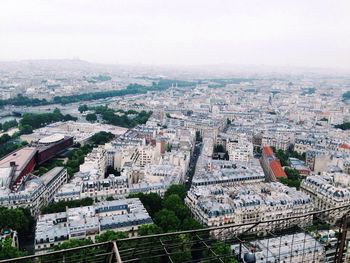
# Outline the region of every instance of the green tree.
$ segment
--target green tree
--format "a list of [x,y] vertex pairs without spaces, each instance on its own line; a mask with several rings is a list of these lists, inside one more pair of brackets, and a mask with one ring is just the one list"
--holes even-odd
[[[173,253],[173,255],[171,255],[172,260],[175,262],[181,262],[192,261],[191,246],[190,238],[188,234],[181,234],[173,238],[176,239],[176,243],[180,245],[178,247],[170,248],[170,253]],[[174,242],[174,240],[171,241]]]
[[343,130],[350,130],[350,122],[345,122],[345,123],[333,126],[335,127],[335,128]]
[[20,126],[20,133],[23,134],[30,134],[34,131],[33,130],[32,126],[31,126],[27,124],[25,126],[24,124],[21,128]]
[[156,213],[155,216],[155,223],[165,232],[169,232],[178,230],[180,226],[180,220],[179,220],[174,212],[167,209],[162,209],[162,210]]
[[131,198],[139,198],[142,203],[149,214],[152,218],[154,217],[156,213],[160,211],[162,208],[162,199],[158,194],[154,193],[145,194],[141,193],[136,193],[138,194],[133,194],[128,197]]
[[190,212],[186,205],[184,203],[182,199],[176,194],[171,194],[171,195],[166,197],[163,202],[163,206],[164,208],[174,212],[178,218],[182,221],[190,216]]
[[92,123],[96,121],[97,119],[97,115],[94,113],[90,113],[86,115],[86,120]]
[[7,238],[3,240],[0,240],[0,260],[4,260],[14,258],[25,256],[27,255],[27,253],[23,251],[21,251],[14,247],[12,247],[12,240],[11,238]]
[[174,184],[176,185],[171,185],[166,191],[164,195],[165,200],[169,195],[175,194],[179,196],[182,200],[184,200],[187,194],[186,187],[184,185],[180,184]]
[[194,219],[190,217],[188,217],[183,220],[181,229],[184,230],[189,230],[202,229],[203,227],[199,222]]
[[211,248],[212,250],[216,255],[221,256],[220,259],[216,258],[212,258],[216,256],[210,251],[208,249],[205,254],[205,258],[203,262],[207,263],[212,262],[216,263],[217,262],[222,262],[222,261],[226,263],[237,263],[232,254],[232,252],[229,244],[225,244],[225,243],[219,241],[215,241],[212,245],[211,243]]
[[300,178],[300,174],[297,170],[292,168],[286,167],[285,170],[284,170],[288,178],[288,179],[293,180],[299,180]]
[[81,105],[78,107],[79,112],[82,113],[86,111],[88,111],[88,106],[85,104]]
[[110,141],[115,137],[113,133],[102,131],[95,134],[90,138],[90,142],[93,144],[94,144],[102,145]]
[[6,143],[11,140],[11,136],[10,136],[7,134],[3,134],[0,138],[0,145]]
[[0,229],[4,229],[8,228],[13,229],[17,231],[21,234],[29,233],[34,224],[34,220],[30,213],[31,212],[27,209],[21,208],[10,209],[5,207],[0,207]]
[[138,229],[138,233],[140,236],[144,236],[149,235],[158,234],[162,233],[162,229],[158,226],[154,224],[144,224],[146,225],[141,225]]
[[18,126],[18,122],[15,120],[9,120],[11,121],[4,122],[2,125],[2,129],[3,131],[7,131],[11,128],[16,127]]
[[66,241],[65,241],[59,245],[55,246],[54,245],[54,250],[56,251],[65,249],[79,247],[81,246],[93,244],[92,240],[90,239],[77,239],[73,238]]
[[97,243],[109,241],[113,241],[119,239],[127,238],[128,237],[127,233],[123,232],[116,232],[112,230],[107,230],[107,231],[101,234],[96,236],[96,241]]

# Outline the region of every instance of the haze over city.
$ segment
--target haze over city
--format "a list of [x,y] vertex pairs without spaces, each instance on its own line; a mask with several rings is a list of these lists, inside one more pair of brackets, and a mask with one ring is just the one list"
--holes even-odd
[[282,1],[265,0],[233,1],[229,0],[217,1],[200,0],[188,1],[184,0],[172,1],[151,0],[119,1],[104,0],[98,1],[89,0],[85,1],[6,0],[1,2],[0,15],[0,61],[38,59],[67,59],[78,58],[92,62],[118,64],[171,65],[209,65],[222,64],[315,67],[342,69],[350,69],[350,18],[349,14],[350,2],[346,0],[335,1],[327,0],[294,1],[290,0]]
[[0,1],[0,262],[81,263],[95,262],[108,263],[265,263],[270,262],[317,263],[350,263],[350,1],[308,0],[229,0],[173,0],[69,0]]

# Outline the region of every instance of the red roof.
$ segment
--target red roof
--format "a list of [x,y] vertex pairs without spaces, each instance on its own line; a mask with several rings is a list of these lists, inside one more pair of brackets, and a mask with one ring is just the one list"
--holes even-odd
[[339,148],[348,149],[350,149],[350,145],[344,143],[340,145]]
[[280,177],[287,178],[287,176],[284,171],[281,165],[279,160],[275,159],[270,162],[270,166],[276,178],[282,178]]
[[264,155],[269,156],[273,156],[274,154],[272,148],[269,146],[265,146],[264,145],[263,150]]

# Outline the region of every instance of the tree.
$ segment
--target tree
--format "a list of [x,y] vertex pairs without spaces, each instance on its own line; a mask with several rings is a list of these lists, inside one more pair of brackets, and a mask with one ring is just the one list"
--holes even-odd
[[109,241],[113,241],[119,239],[127,238],[128,237],[127,233],[123,232],[116,232],[112,230],[107,230],[107,231],[101,234],[96,236],[96,241],[97,243]]
[[54,250],[56,251],[64,249],[79,247],[81,246],[93,244],[92,240],[90,239],[77,239],[73,238],[63,242],[62,244],[55,246],[54,245]]
[[300,178],[300,173],[295,169],[291,169],[293,168],[286,167],[284,170],[288,178],[288,179],[293,180],[299,180]]
[[6,133],[4,134],[0,137],[0,144],[3,144],[11,140],[11,136],[10,136]]
[[[68,252],[65,253],[65,258],[69,259],[69,262],[84,262],[89,258],[93,258],[96,254],[100,253],[97,248],[93,248],[89,247],[90,248],[81,249]],[[90,238],[84,239],[77,239],[73,238],[65,241],[62,243],[53,247],[53,250],[56,251],[72,248],[76,248],[79,247],[93,244],[93,242]],[[57,257],[54,255],[43,256],[42,262],[57,262]]]
[[30,134],[34,131],[33,130],[32,126],[31,126],[27,124],[25,125],[23,125],[20,129],[20,133],[23,134]]
[[288,156],[282,149],[278,149],[276,153],[276,157],[280,160],[282,166],[288,166]]
[[350,130],[350,122],[345,122],[345,123],[333,126],[335,127],[335,128],[343,130]]
[[179,196],[182,200],[184,200],[187,194],[187,192],[185,186],[180,184],[174,184],[176,185],[171,185],[166,191],[164,195],[165,200],[169,195],[175,194]]
[[151,235],[155,234],[159,234],[162,233],[162,229],[158,226],[154,224],[147,224],[139,226],[138,230],[138,234],[141,236]]
[[29,233],[30,232],[32,228],[34,223],[34,219],[31,215],[29,210],[24,208],[19,208],[11,209],[4,207],[0,207],[0,229],[7,229],[7,228],[16,230],[17,231],[21,234]]
[[163,202],[163,206],[164,208],[174,212],[177,217],[182,221],[186,218],[189,217],[190,213],[189,209],[187,207],[184,203],[182,199],[176,194],[171,194],[171,195],[166,197]]
[[342,96],[344,100],[344,101],[349,100],[350,100],[350,91],[346,91],[348,92],[345,92]]
[[88,106],[85,104],[81,105],[78,107],[79,112],[82,113],[86,111],[88,111]]
[[95,134],[90,138],[90,142],[94,144],[103,145],[108,142],[112,140],[115,136],[115,135],[109,132],[102,131]]
[[[229,244],[225,244],[225,243],[219,241],[215,241],[211,246],[212,251],[207,250],[205,253],[205,259],[202,261],[206,263],[212,262],[216,263],[217,262],[234,263],[238,263],[237,262],[233,257],[231,249]],[[216,255],[221,256],[220,259],[218,258],[213,259],[214,256],[213,251]]]
[[19,126],[18,125],[18,124],[17,120],[9,120],[11,121],[7,121],[2,124],[2,130],[6,132],[7,131],[11,128]]
[[92,123],[96,121],[97,119],[97,115],[94,113],[90,113],[86,115],[86,120]]
[[181,229],[184,230],[191,230],[200,229],[204,227],[199,223],[199,222],[194,219],[190,217],[188,217],[183,220]]
[[137,193],[137,194],[130,195],[129,198],[139,198],[142,203],[149,214],[153,219],[154,215],[162,209],[162,199],[158,194],[154,193],[145,194],[141,193]]
[[[174,262],[183,262],[192,261],[191,246],[190,238],[188,234],[180,234],[174,238],[176,243],[180,245],[173,248],[170,248],[170,253],[174,253],[173,254],[171,257]],[[171,241],[174,242],[174,240]]]
[[173,211],[169,211],[168,209],[162,209],[162,210],[156,213],[155,216],[155,223],[165,232],[169,232],[178,230],[180,225],[180,221],[177,217]]
[[12,240],[11,238],[7,238],[3,240],[0,240],[0,260],[4,260],[14,258],[25,256],[27,255],[27,253],[23,251],[20,251],[16,248],[12,246]]

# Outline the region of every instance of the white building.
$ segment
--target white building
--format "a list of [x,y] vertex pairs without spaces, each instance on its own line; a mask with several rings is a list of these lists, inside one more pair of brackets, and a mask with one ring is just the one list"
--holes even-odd
[[[309,195],[312,200],[315,207],[319,210],[323,210],[337,207],[341,206],[350,205],[350,175],[346,174],[336,173],[320,176],[308,176],[301,184],[300,190],[306,194]],[[333,223],[340,219],[344,212],[339,211],[338,213],[331,212],[324,215],[326,219]]]
[[245,137],[240,136],[235,139],[231,139],[226,142],[226,148],[228,152],[230,160],[235,161],[248,162],[253,156],[253,144]]
[[[301,218],[298,222],[291,220],[282,220],[288,217],[300,215],[304,215],[314,209],[309,196],[294,189],[286,186],[280,183],[268,183],[240,184],[239,183],[229,186],[221,186],[215,185],[192,187],[188,193],[185,201],[188,206],[197,220],[208,226],[221,226],[227,224],[237,224],[254,223],[260,221],[279,219],[282,221],[271,224],[260,224],[252,230],[252,232],[261,233],[272,230],[286,228],[295,225],[304,226],[310,223],[312,218],[308,217]],[[240,227],[237,231],[242,232],[250,227],[250,225]],[[230,229],[221,232],[221,236],[229,233]],[[215,231],[214,235],[218,234]]]
[[84,163],[80,165],[79,170],[83,173],[89,172],[90,173],[94,173],[100,177],[104,177],[106,169],[106,150],[101,146],[98,147],[93,149],[84,159]]
[[101,202],[94,205],[74,208],[68,208],[65,212],[42,215],[40,215],[37,221],[35,233],[35,249],[36,253],[40,253],[40,251],[47,250],[71,238],[82,239],[90,238],[94,240],[95,236],[109,230],[128,232],[129,236],[133,236],[137,235],[138,227],[145,224],[151,224],[152,220],[138,198],[127,199]]
[[68,183],[66,184],[55,194],[54,199],[56,202],[61,201],[77,200],[82,199],[88,197],[95,199],[102,200],[106,200],[109,196],[117,199],[126,197],[129,193],[128,180],[126,176],[118,176],[110,175],[106,178],[97,177],[88,173],[80,173],[75,174],[73,179]]
[[[253,241],[241,245],[237,244],[231,246],[232,249],[237,256],[244,262],[254,262],[258,263],[275,262],[311,263],[318,262],[324,262],[325,258],[325,249],[320,242],[310,235],[306,233],[297,233],[293,234]],[[241,250],[241,254],[239,254]]]

